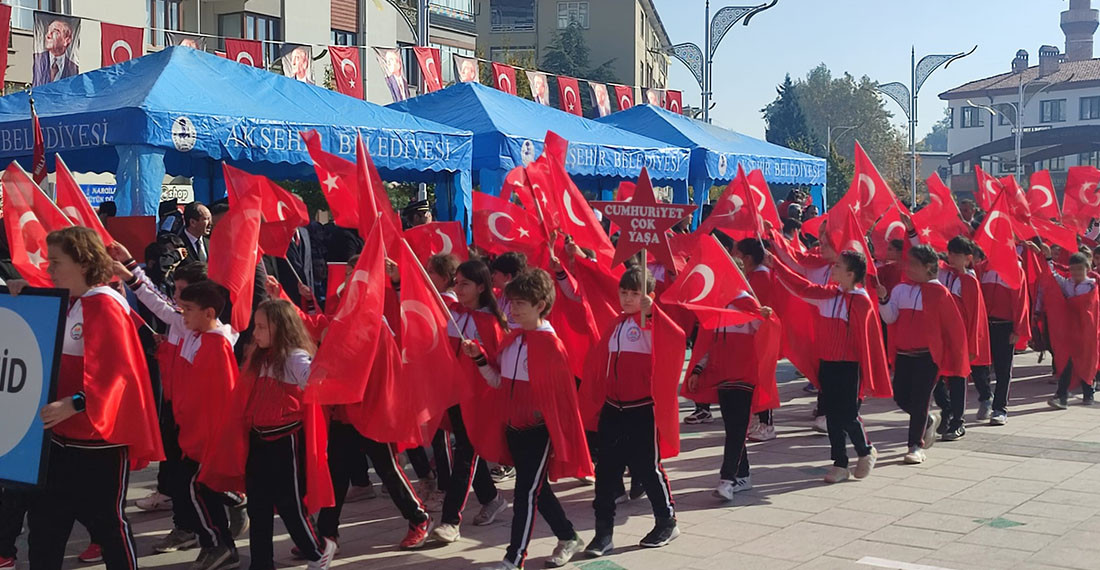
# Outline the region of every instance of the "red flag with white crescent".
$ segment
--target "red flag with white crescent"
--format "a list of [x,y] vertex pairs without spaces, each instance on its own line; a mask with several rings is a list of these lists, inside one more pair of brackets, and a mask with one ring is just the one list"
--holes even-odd
[[866,233],[861,226],[859,219],[853,209],[849,207],[845,210],[839,210],[835,207],[829,212],[840,214],[839,218],[829,215],[828,237],[832,239],[832,244],[837,252],[849,250],[863,254],[867,260],[867,274],[877,278],[877,269],[872,261],[872,256],[865,240]]
[[1088,231],[1090,219],[1100,218],[1100,190],[1098,186],[1100,182],[1100,170],[1092,166],[1076,166],[1069,168],[1064,193],[1063,214],[1062,219],[1065,226],[1075,229],[1080,234],[1084,234]]
[[575,115],[579,116],[583,115],[582,105],[579,93],[579,84],[577,79],[564,76],[558,76],[557,79],[559,94],[559,102],[562,110]]
[[1047,220],[1056,220],[1060,218],[1059,206],[1054,191],[1054,187],[1049,170],[1041,170],[1033,173],[1030,178],[1030,186],[1026,196],[1033,216]]
[[404,231],[405,238],[421,263],[426,263],[431,256],[438,254],[446,254],[453,255],[461,261],[467,260],[469,256],[465,235],[461,222],[433,222],[410,228]]
[[515,68],[509,65],[497,62],[492,62],[492,71],[494,79],[494,87],[499,90],[513,95],[517,95],[516,82],[516,77]]
[[417,46],[413,48],[420,68],[422,81],[422,88],[424,93],[430,93],[442,89],[441,55],[439,48]]
[[635,102],[634,86],[614,85],[615,96],[619,110],[625,110],[634,106]]
[[926,183],[929,191],[930,203],[924,208],[913,214],[912,220],[921,242],[926,243],[940,251],[945,249],[949,240],[959,235],[969,236],[971,232],[969,225],[962,221],[957,205],[950,191],[942,181],[938,174],[934,173],[928,177]]
[[252,174],[225,164],[223,169],[229,196],[231,209],[239,201],[242,193],[260,195],[260,210],[263,217],[258,242],[264,254],[285,259],[288,248],[298,227],[304,226],[309,223],[308,211],[303,201],[264,176]]
[[90,228],[96,231],[105,245],[109,245],[115,241],[105,228],[83,192],[60,156],[56,156],[55,171],[56,177],[55,184],[56,204],[74,225]]
[[[510,250],[521,251],[529,256],[546,257],[548,252],[544,235],[539,230],[539,221],[526,210],[494,196],[476,191],[473,194],[473,208],[472,227],[475,245],[491,254],[500,254]],[[540,263],[530,262],[529,265],[540,267]]]
[[314,168],[323,193],[331,211],[335,225],[347,228],[358,228],[359,223],[356,164],[322,149],[320,134],[314,130],[299,132],[314,163]]
[[759,196],[754,194],[749,187],[749,182],[740,163],[737,174],[727,187],[715,205],[713,210],[702,223],[698,230],[700,234],[706,234],[716,229],[721,230],[734,239],[752,239],[761,237],[762,225],[759,221],[760,216],[756,206]]
[[1022,283],[1023,277],[1016,251],[1012,220],[1012,215],[1009,210],[1009,196],[1002,192],[992,204],[982,225],[975,234],[974,240],[985,253],[988,260],[988,268],[996,271],[1010,289],[1019,289]]
[[20,275],[33,287],[52,287],[52,281],[47,272],[47,252],[46,237],[49,232],[71,226],[71,222],[28,176],[16,161],[12,161],[0,178],[3,200],[3,217],[13,264]]
[[261,41],[244,39],[226,38],[225,43],[226,50],[225,57],[238,63],[264,69],[264,62],[262,45]]
[[982,210],[989,211],[992,205],[1003,189],[1002,184],[989,174],[982,170],[980,166],[975,165],[974,170],[977,182],[977,188],[974,194],[975,200],[977,204]]
[[330,57],[338,92],[343,94],[361,99],[364,97],[363,85],[361,79],[360,59],[359,48],[352,46],[329,46]]
[[899,202],[898,206],[890,209],[883,215],[872,229],[871,234],[871,242],[879,260],[882,260],[888,249],[889,242],[895,240],[905,240],[907,236],[907,230],[905,224],[901,221],[902,208],[905,208],[905,214],[909,213],[907,208]]
[[144,28],[107,23],[103,22],[101,26],[101,67],[107,67],[114,64],[124,62],[142,56],[144,47]]
[[870,159],[860,144],[856,141],[855,150],[855,169],[851,184],[846,194],[835,204],[834,208],[839,208],[842,213],[845,207],[849,207],[855,212],[861,227],[872,227],[876,220],[892,206],[897,202],[897,198]]
[[665,108],[670,111],[678,114],[682,114],[682,92],[677,90],[667,90],[666,93],[665,104]]
[[692,310],[700,319],[700,323],[705,329],[742,324],[759,316],[727,307],[736,298],[749,292],[750,288],[744,276],[728,253],[714,237],[704,235],[699,239],[698,244],[679,276],[660,297],[661,302],[683,306]]

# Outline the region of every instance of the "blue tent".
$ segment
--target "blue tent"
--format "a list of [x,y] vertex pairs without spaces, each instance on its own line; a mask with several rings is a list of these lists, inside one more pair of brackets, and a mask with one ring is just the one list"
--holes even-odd
[[747,171],[760,168],[769,184],[794,184],[811,186],[811,191],[819,205],[826,179],[826,160],[753,138],[650,105],[641,105],[596,120],[636,133],[641,133],[666,143],[691,149],[689,180],[694,191],[696,204],[705,204],[708,190],[714,185],[728,184],[736,175],[739,163]]
[[474,132],[473,166],[475,182],[486,192],[498,194],[508,170],[537,157],[541,152],[546,131],[550,129],[570,142],[565,167],[580,188],[591,192],[614,189],[620,181],[636,179],[644,165],[655,183],[681,188],[686,198],[688,166],[688,153],[686,149],[580,117],[476,83],[460,83],[439,91],[389,105],[394,109]]
[[[123,215],[156,215],[164,174],[193,177],[196,199],[209,200],[225,194],[220,161],[278,180],[309,179],[317,177],[299,132],[316,128],[326,149],[354,161],[356,133],[362,135],[384,180],[436,183],[440,218],[464,220],[470,205],[470,168],[473,143],[471,134],[189,48],[176,47],[33,89],[48,156],[58,152],[75,172],[116,172],[119,213]],[[33,150],[27,92],[0,97],[0,158],[29,161]]]

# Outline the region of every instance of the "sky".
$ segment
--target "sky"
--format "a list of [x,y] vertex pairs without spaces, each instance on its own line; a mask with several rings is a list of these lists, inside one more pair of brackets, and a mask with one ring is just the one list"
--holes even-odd
[[[911,49],[915,46],[918,62],[923,55],[965,52],[978,45],[977,52],[933,73],[919,91],[917,138],[921,139],[942,116],[946,105],[937,95],[972,80],[1010,71],[1010,63],[1018,49],[1028,50],[1031,65],[1037,65],[1039,47],[1047,43],[1065,51],[1065,38],[1059,26],[1061,12],[1068,8],[1068,0],[780,0],[776,6],[755,16],[747,28],[739,23],[724,38],[713,59],[713,123],[762,139],[765,128],[760,110],[776,96],[776,87],[788,72],[797,79],[822,62],[838,77],[847,71],[858,78],[865,75],[883,84],[896,81],[909,85]],[[653,0],[673,44],[691,42],[703,47],[705,0]],[[684,105],[700,106],[700,90],[694,77],[683,63],[673,58],[670,64],[669,88],[682,89]],[[765,0],[712,0],[712,14],[726,5],[756,5]],[[897,104],[888,99],[886,105],[897,125],[905,125],[904,116]],[[1096,53],[1100,57],[1100,37]]]

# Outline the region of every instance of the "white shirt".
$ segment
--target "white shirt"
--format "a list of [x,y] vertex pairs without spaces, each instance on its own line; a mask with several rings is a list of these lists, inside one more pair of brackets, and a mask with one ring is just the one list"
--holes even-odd
[[206,257],[208,257],[208,253],[202,243],[201,238],[198,238],[192,235],[188,230],[184,230],[184,234],[190,242],[192,246],[196,253],[200,252]]

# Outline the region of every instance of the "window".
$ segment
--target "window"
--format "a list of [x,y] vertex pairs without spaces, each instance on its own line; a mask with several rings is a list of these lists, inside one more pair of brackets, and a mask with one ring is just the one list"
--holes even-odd
[[1087,166],[1100,167],[1100,151],[1091,151],[1093,152],[1079,154],[1078,160],[1078,164],[1082,166]]
[[332,29],[331,32],[332,45],[343,46],[353,46],[357,45],[357,34],[354,32]]
[[523,47],[503,47],[490,49],[490,60],[493,61],[518,65],[522,67],[536,67],[535,58],[536,51],[534,47],[525,46]]
[[1016,110],[1014,105],[1001,105],[997,107],[998,115],[998,125],[1003,126],[1010,126],[1014,124],[1016,116]]
[[985,110],[975,107],[966,106],[962,108],[961,128],[971,128],[984,126],[984,118]]
[[475,12],[473,0],[430,0],[430,5],[442,7],[454,11],[471,16],[473,16]]
[[263,48],[265,59],[269,64],[278,58],[281,39],[281,23],[280,18],[245,12],[239,13],[219,14],[218,21],[219,49],[224,50],[224,37],[238,37],[244,39],[257,40],[263,42]]
[[70,0],[8,0],[6,3],[12,6],[12,27],[20,29],[32,30],[34,22],[33,15],[33,10],[40,10],[64,14],[71,14],[71,4]]
[[948,107],[947,113],[948,115],[948,128],[952,130],[955,126],[955,107]]
[[491,32],[535,31],[536,11],[535,0],[490,0],[490,6]]
[[1087,120],[1100,119],[1100,97],[1082,97],[1080,100],[1080,120]]
[[589,2],[583,1],[558,1],[558,29],[564,29],[568,27],[571,22],[575,22],[582,28],[589,29]]
[[1040,102],[1040,123],[1062,122],[1066,121],[1066,99],[1060,99],[1058,100],[1049,100]]
[[1035,163],[1035,170],[1049,170],[1053,172],[1066,171],[1065,158],[1063,155],[1062,157],[1052,158]]

